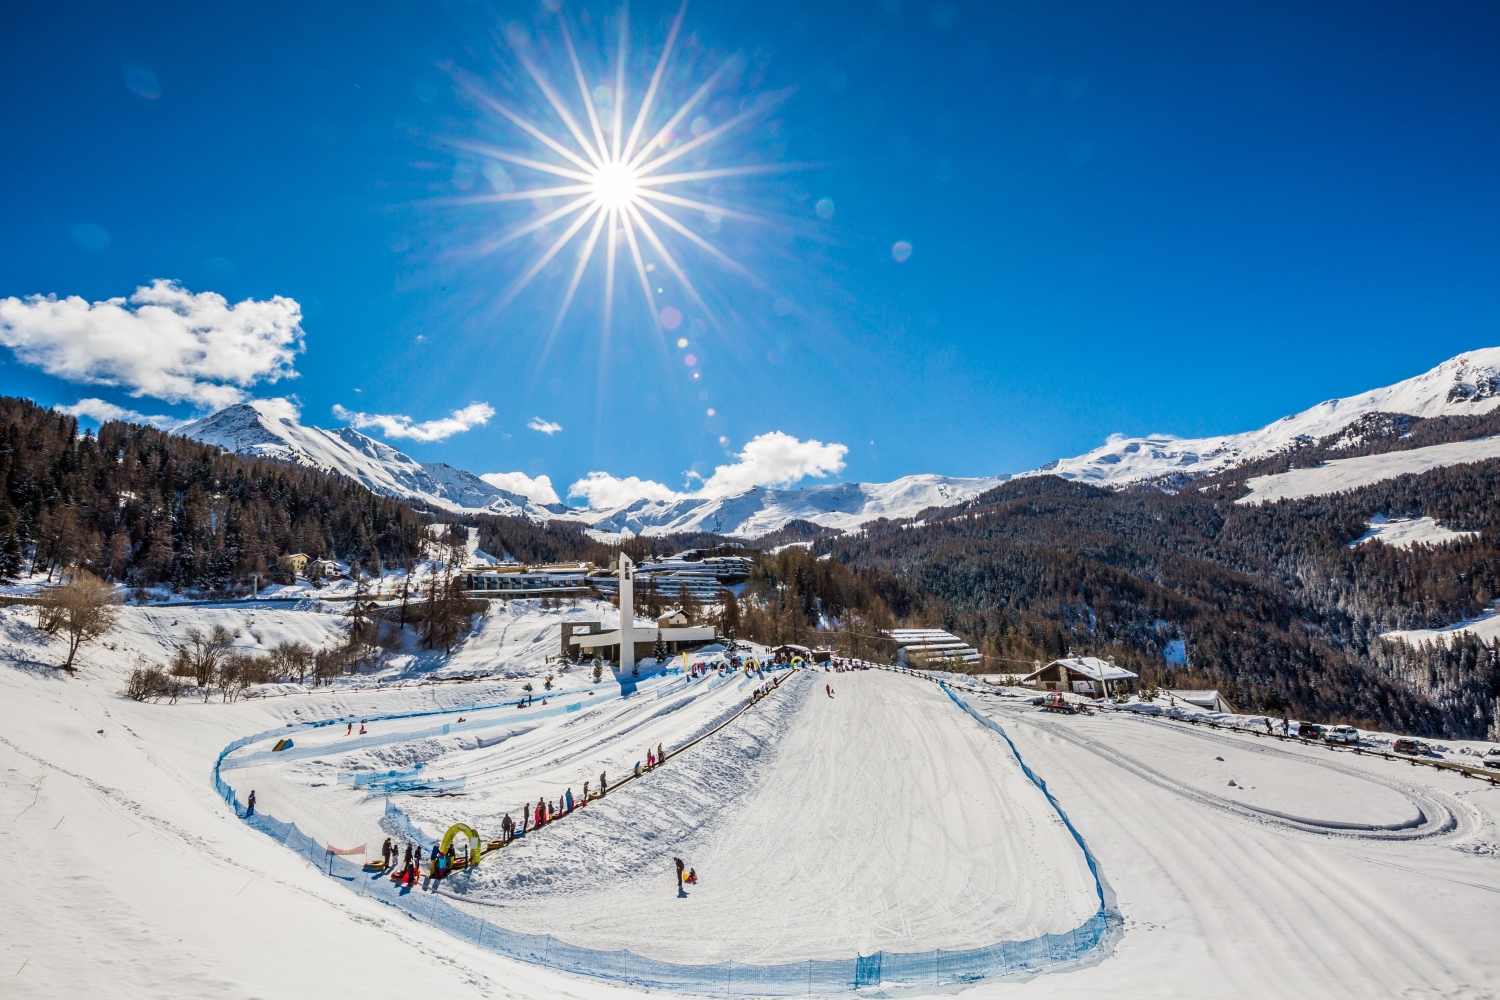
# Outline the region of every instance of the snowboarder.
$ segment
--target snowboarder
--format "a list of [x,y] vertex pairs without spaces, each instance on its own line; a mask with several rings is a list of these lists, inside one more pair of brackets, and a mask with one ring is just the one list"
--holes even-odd
[[677,882],[679,894],[683,894],[683,883],[685,866],[682,859],[674,857],[674,862],[676,870]]
[[257,798],[255,792],[252,788],[248,798],[245,816],[247,818],[254,816]]

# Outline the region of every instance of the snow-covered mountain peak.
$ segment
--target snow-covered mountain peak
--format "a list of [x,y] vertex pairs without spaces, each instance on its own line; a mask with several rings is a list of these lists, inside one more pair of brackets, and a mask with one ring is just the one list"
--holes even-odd
[[1500,405],[1500,346],[1472,351],[1451,359],[1416,377],[1353,396],[1323,402],[1254,431],[1197,439],[1185,439],[1163,434],[1134,437],[1113,434],[1103,445],[1080,456],[1055,461],[1023,475],[1053,475],[1103,486],[1122,486],[1140,482],[1192,478],[1213,473],[1275,454],[1301,440],[1315,441],[1339,431],[1370,413],[1400,413],[1423,418],[1487,413]]
[[281,400],[255,400],[232,406],[180,428],[177,433],[235,452],[272,458],[350,477],[374,492],[458,513],[465,512],[522,516],[541,521],[566,513],[566,507],[543,508],[525,497],[496,488],[468,472],[442,463],[423,463],[351,428],[332,430],[301,424],[293,407]]

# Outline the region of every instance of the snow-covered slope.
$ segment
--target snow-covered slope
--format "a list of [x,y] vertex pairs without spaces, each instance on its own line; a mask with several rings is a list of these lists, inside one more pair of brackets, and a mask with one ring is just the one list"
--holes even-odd
[[1009,477],[959,478],[928,474],[906,476],[888,483],[829,484],[797,489],[754,488],[728,497],[691,497],[668,501],[643,500],[609,511],[588,511],[584,515],[596,530],[640,534],[663,534],[692,531],[704,531],[740,537],[756,537],[776,530],[793,520],[801,519],[827,527],[849,530],[875,519],[909,517],[929,507],[954,505],[1002,484]]
[[1251,491],[1236,501],[1241,504],[1256,503],[1346,492],[1406,474],[1421,474],[1434,469],[1500,458],[1500,437],[1489,437],[1399,451],[1334,460],[1313,467],[1294,469],[1281,473],[1251,478],[1246,482]]
[[442,463],[422,463],[385,444],[349,428],[332,431],[301,424],[292,408],[280,400],[253,400],[220,411],[181,427],[177,433],[239,453],[265,456],[348,476],[376,493],[422,503],[445,510],[492,513],[545,520],[566,512],[560,505],[545,509],[525,497],[499,489],[468,472]]
[[1055,461],[1024,475],[1053,475],[1103,486],[1123,486],[1133,483],[1194,477],[1217,472],[1279,452],[1300,440],[1316,440],[1336,432],[1365,415],[1378,412],[1407,414],[1423,418],[1487,413],[1500,405],[1500,347],[1469,351],[1411,379],[1354,396],[1327,401],[1254,431],[1199,439],[1180,439],[1167,434],[1130,438],[1115,434],[1103,445],[1080,456]]

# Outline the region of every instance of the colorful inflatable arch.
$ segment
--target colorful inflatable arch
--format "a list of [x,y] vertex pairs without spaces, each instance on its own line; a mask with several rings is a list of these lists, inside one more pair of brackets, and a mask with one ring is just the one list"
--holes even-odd
[[469,844],[468,863],[471,867],[480,863],[482,855],[482,844],[479,834],[469,826],[461,823],[456,823],[447,830],[442,839],[440,846],[440,851],[446,854],[456,835],[462,833],[468,838]]
[[754,657],[747,657],[743,662],[744,668],[747,673],[753,670],[758,671],[762,669],[758,660]]

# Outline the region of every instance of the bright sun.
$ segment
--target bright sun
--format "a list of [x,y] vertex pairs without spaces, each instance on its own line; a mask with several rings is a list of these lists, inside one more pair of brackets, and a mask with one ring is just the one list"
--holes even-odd
[[[666,71],[687,9],[684,1],[672,23],[653,73],[640,89],[627,79],[628,20],[622,7],[612,86],[590,87],[562,12],[556,18],[567,59],[558,79],[571,77],[578,90],[577,104],[552,85],[552,77],[533,61],[531,48],[512,42],[517,56],[546,101],[538,110],[550,110],[552,122],[530,118],[470,83],[471,94],[531,139],[531,149],[513,151],[479,143],[457,143],[461,148],[546,180],[468,200],[473,202],[530,203],[538,207],[533,218],[482,244],[482,252],[491,252],[530,236],[545,248],[511,283],[500,301],[503,308],[573,241],[581,242],[552,331],[555,336],[597,249],[604,262],[603,325],[607,335],[611,319],[618,261],[632,265],[648,308],[657,315],[657,283],[647,276],[659,266],[672,276],[692,304],[715,324],[713,314],[666,243],[675,237],[749,279],[758,280],[696,229],[714,233],[723,218],[764,223],[761,217],[725,206],[710,187],[706,201],[693,190],[719,180],[798,168],[791,163],[708,167],[709,146],[779,104],[789,92],[766,95],[713,124],[704,108],[719,81],[742,67],[743,56],[732,56],[669,112],[664,105]],[[626,114],[627,91],[643,90],[632,117]],[[691,157],[692,168],[682,170],[683,157]]]
[[638,193],[638,176],[627,164],[608,163],[595,171],[591,183],[593,197],[599,206],[607,210],[620,210],[630,205],[636,200]]

